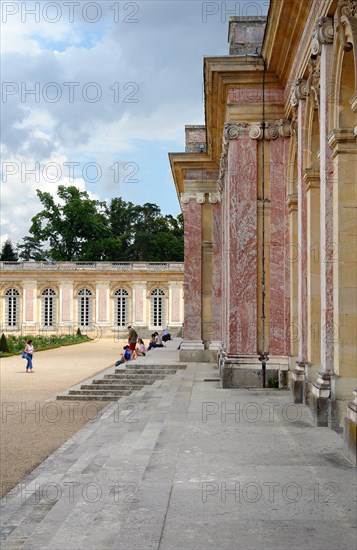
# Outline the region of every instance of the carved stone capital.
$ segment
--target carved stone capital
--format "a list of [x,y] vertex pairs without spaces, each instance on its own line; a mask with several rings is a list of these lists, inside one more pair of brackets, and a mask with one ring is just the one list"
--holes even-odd
[[308,92],[311,96],[314,102],[315,109],[318,109],[320,104],[320,72],[321,60],[320,56],[316,58],[311,58],[308,65],[309,69],[309,75],[307,81],[307,86]]
[[336,31],[338,32],[341,43],[345,51],[351,51],[355,47],[356,49],[357,20],[357,4],[356,0],[340,0],[335,15],[335,23]]
[[181,193],[180,199],[182,204],[188,204],[191,199],[197,200],[195,201],[200,204],[204,204],[205,202],[205,194],[202,192],[193,193],[195,192],[189,192],[191,193]]
[[224,129],[224,137],[229,140],[238,138],[248,134],[249,126],[247,122],[238,122],[236,123],[226,123]]
[[313,33],[311,43],[311,55],[316,56],[321,53],[321,44],[332,44],[334,36],[333,19],[330,17],[319,17],[318,21]]
[[221,194],[217,192],[218,193],[209,193],[208,198],[209,203],[213,204],[217,204],[217,203],[221,202]]
[[291,101],[291,105],[295,108],[298,104],[299,100],[305,100],[309,93],[307,86],[307,81],[304,79],[298,78],[300,79],[295,80],[292,90]]
[[257,139],[259,140],[263,138],[263,126],[261,123],[257,123],[250,126],[249,131],[249,137],[252,139]]

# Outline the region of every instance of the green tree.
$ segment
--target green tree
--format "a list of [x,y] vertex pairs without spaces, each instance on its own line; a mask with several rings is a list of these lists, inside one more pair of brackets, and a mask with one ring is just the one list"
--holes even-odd
[[103,247],[102,242],[108,231],[108,225],[105,213],[105,203],[90,199],[87,191],[81,191],[73,186],[59,186],[57,193],[62,203],[56,203],[54,197],[49,193],[37,190],[37,194],[43,206],[43,210],[33,217],[30,232],[37,241],[47,246],[49,259],[56,261],[76,260],[78,261],[91,259],[93,261],[104,259],[102,251]]
[[17,246],[20,252],[19,255],[20,259],[24,261],[32,261],[30,260],[39,261],[46,260],[46,253],[43,249],[43,247],[39,241],[34,237],[29,236],[25,236],[22,240]]
[[14,249],[13,245],[10,239],[7,239],[4,243],[2,247],[1,257],[1,261],[4,261],[15,262],[18,260],[18,256]]

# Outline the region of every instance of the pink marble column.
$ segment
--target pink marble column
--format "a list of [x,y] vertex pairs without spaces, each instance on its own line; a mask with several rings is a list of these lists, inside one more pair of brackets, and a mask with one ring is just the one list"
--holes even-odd
[[307,362],[307,210],[306,187],[304,179],[304,140],[306,112],[306,100],[300,99],[298,105],[298,186],[298,248],[299,252],[298,263],[298,357],[300,362]]
[[333,44],[323,44],[321,48],[321,56],[320,75],[321,81],[320,96],[320,193],[321,263],[321,359],[322,369],[326,371],[333,370],[334,364],[334,332],[333,309],[334,305],[333,296],[333,255],[334,251],[333,238],[333,191],[334,169],[331,149],[328,143],[328,132],[329,89],[331,91],[331,72],[333,49]]
[[26,299],[25,303],[26,313],[25,321],[28,322],[34,322],[34,317],[35,295],[35,289],[30,288],[26,288]]
[[289,352],[290,333],[289,329],[290,317],[289,288],[289,263],[287,250],[289,241],[288,228],[288,216],[286,200],[286,172],[289,138],[280,137],[270,142],[270,260],[270,346],[269,350],[271,355],[278,355],[287,356]]
[[257,141],[246,135],[229,141],[228,162],[228,181],[229,217],[227,221],[228,255],[228,271],[227,275],[228,291],[228,324],[229,330],[227,348],[228,355],[255,355],[257,351],[257,238]]
[[63,288],[62,291],[62,317],[61,322],[70,322],[71,320],[71,290],[68,288]]
[[222,279],[223,275],[222,270],[222,209],[218,194],[211,194],[209,200],[212,204],[212,218],[213,222],[212,235],[213,240],[212,261],[212,339],[211,337],[212,342],[222,342]]
[[185,342],[191,341],[202,342],[201,330],[202,324],[201,279],[202,264],[201,233],[201,204],[197,202],[195,194],[191,194],[194,196],[189,196],[182,198],[183,213],[184,221],[184,262],[185,266],[184,281],[184,302],[185,306],[184,319],[184,338]]

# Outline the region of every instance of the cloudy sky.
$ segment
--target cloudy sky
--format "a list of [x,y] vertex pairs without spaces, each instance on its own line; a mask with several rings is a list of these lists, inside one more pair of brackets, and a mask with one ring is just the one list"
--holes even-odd
[[227,36],[229,15],[265,15],[268,9],[268,1],[208,2],[190,0],[134,1],[51,1],[31,2],[2,0],[1,4],[2,110],[1,241],[9,237],[15,242],[28,233],[31,218],[40,208],[35,188],[55,193],[58,185],[75,185],[103,201],[118,196],[135,203],[154,202],[166,213],[177,215],[180,211],[170,171],[167,152],[184,150],[184,124],[204,124],[202,74],[203,56],[226,55],[228,51]]

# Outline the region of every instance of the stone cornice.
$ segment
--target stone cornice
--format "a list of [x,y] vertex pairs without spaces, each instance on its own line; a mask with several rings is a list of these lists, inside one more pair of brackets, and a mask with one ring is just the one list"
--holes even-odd
[[343,129],[336,129],[332,130],[328,136],[328,142],[331,148],[333,148],[337,145],[342,143],[345,144],[351,143],[355,143],[355,137],[354,128],[347,128]]
[[298,195],[296,194],[291,194],[287,196],[286,200],[287,206],[288,204],[289,213],[293,212],[298,210]]
[[181,203],[185,205],[189,203],[191,199],[196,201],[199,204],[204,204],[205,202],[205,194],[202,192],[191,192],[189,193],[181,193],[180,199]]

